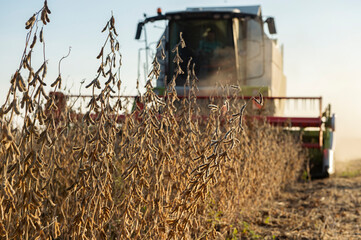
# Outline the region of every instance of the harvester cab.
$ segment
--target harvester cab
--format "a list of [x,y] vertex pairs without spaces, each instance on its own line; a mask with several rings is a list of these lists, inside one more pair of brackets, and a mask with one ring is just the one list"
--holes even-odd
[[[225,95],[224,86],[239,86],[239,95],[244,99],[249,99],[261,93],[265,101],[263,114],[257,111],[258,115],[251,112],[251,117],[266,120],[271,124],[280,126],[297,134],[302,133],[304,147],[309,149],[311,161],[311,176],[327,176],[334,172],[333,162],[334,140],[334,123],[335,117],[329,106],[325,112],[322,111],[322,97],[286,97],[286,78],[283,72],[283,48],[272,35],[276,34],[275,22],[273,17],[263,18],[260,6],[238,6],[236,7],[214,7],[188,8],[184,11],[172,12],[163,14],[159,8],[156,16],[146,18],[138,24],[135,38],[139,40],[144,34],[145,49],[148,54],[149,47],[145,30],[146,24],[158,21],[166,21],[166,26],[160,40],[166,56],[164,60],[159,59],[161,74],[156,81],[155,90],[160,96],[164,95],[164,90],[176,74],[176,65],[173,60],[177,53],[183,61],[179,66],[185,71],[190,58],[194,64],[194,72],[198,79],[198,85],[197,98],[201,100],[216,95]],[[287,101],[317,102],[319,107],[316,116],[308,117],[284,117],[284,111]],[[178,97],[184,97],[187,74],[179,74],[175,80]],[[186,47],[173,51],[182,37],[185,41]],[[161,56],[161,50],[157,49],[156,54]]]
[[[179,54],[182,59],[181,68],[186,69],[190,57],[195,65],[195,74],[199,80],[198,85],[200,96],[208,96],[220,90],[219,85],[235,85],[242,86],[242,95],[252,95],[262,91],[263,96],[285,96],[286,84],[286,79],[283,73],[283,56],[282,47],[277,45],[277,41],[268,37],[264,30],[264,24],[267,23],[269,34],[276,34],[274,18],[263,19],[260,6],[245,6],[241,7],[221,7],[199,8],[188,8],[184,11],[174,12],[163,14],[159,11],[157,16],[147,18],[138,24],[136,39],[140,39],[143,26],[147,23],[162,20],[169,21],[161,39],[165,47],[167,57],[165,61],[160,61],[162,73],[158,79],[155,87],[161,91],[171,81],[176,66],[172,62],[176,53],[172,50],[180,40],[180,32],[187,46],[179,49]],[[179,96],[183,95],[184,85],[187,77],[186,74],[177,76],[176,87]]]

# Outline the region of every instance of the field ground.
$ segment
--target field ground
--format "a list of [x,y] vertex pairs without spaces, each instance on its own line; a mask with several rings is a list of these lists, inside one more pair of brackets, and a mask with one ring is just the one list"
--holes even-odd
[[337,174],[329,179],[317,180],[307,183],[301,182],[294,185],[290,186],[282,193],[270,204],[262,209],[257,218],[251,222],[249,228],[253,230],[248,232],[248,237],[271,239],[361,239],[361,160],[336,165]]

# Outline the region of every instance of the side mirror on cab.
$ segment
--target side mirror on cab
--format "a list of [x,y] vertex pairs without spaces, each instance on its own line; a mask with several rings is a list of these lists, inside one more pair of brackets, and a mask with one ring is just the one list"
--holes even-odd
[[265,22],[267,23],[269,32],[271,34],[275,34],[277,33],[275,25],[275,22],[273,17],[268,17]]
[[137,28],[135,39],[138,40],[140,39],[141,34],[144,23],[143,22],[139,22]]

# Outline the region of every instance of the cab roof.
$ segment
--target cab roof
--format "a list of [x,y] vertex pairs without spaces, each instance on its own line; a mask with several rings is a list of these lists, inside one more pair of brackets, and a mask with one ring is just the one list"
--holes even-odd
[[222,18],[223,19],[227,19],[245,17],[258,18],[262,19],[261,8],[258,4],[253,6],[238,6],[230,7],[232,6],[222,7],[206,7],[188,8],[184,11],[170,12],[164,14],[160,11],[157,16],[148,17],[143,21],[139,22],[138,25],[135,39],[139,39],[141,34],[142,28],[146,23],[151,22],[162,20],[169,20],[192,19],[218,19]]
[[262,16],[261,11],[261,6],[259,5],[251,5],[249,6],[235,6],[215,7],[199,7],[187,8],[186,11],[191,12],[204,12],[202,11],[211,12],[215,12],[219,11],[224,12],[228,11],[231,12],[238,12],[248,14],[256,15],[260,17]]

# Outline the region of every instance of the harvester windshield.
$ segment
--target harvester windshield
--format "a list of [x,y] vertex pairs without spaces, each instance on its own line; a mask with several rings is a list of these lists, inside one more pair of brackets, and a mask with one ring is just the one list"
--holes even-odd
[[[169,37],[170,49],[173,49],[179,41],[181,32],[186,44],[186,48],[179,48],[179,54],[183,61],[181,65],[182,69],[186,70],[187,63],[190,58],[191,57],[195,66],[195,72],[199,80],[199,86],[207,86],[211,85],[215,86],[218,83],[225,84],[233,82],[236,78],[236,67],[232,25],[232,21],[223,19],[216,20],[212,19],[186,19],[182,20],[174,20],[169,22]],[[178,86],[183,86],[186,78],[185,74],[177,77],[176,84]],[[170,62],[170,74],[174,72],[175,64]],[[176,52],[170,52],[171,56],[170,61],[174,60]]]
[[[276,48],[277,43],[271,39],[264,33],[262,16],[259,5],[242,7],[189,8],[185,11],[167,13],[163,14],[159,11],[157,16],[146,18],[143,22],[139,22],[136,34],[136,39],[140,39],[143,26],[148,23],[163,20],[169,21],[161,38],[166,55],[166,60],[159,60],[161,72],[156,83],[157,89],[163,89],[173,78],[176,65],[173,61],[177,52],[173,51],[179,42],[181,32],[186,44],[186,48],[178,48],[180,57],[183,61],[180,66],[185,73],[177,76],[176,81],[176,87],[178,94],[182,94],[187,77],[187,65],[190,58],[195,67],[195,74],[199,80],[197,84],[200,90],[198,95],[209,95],[211,91],[219,92],[219,86],[232,85],[242,86],[243,94],[250,95],[262,88],[262,95],[284,95],[285,89],[285,79],[283,73],[282,53],[278,48],[275,52],[271,49]],[[268,23],[270,33],[275,34],[275,28],[273,18],[269,18],[264,22]],[[157,55],[161,57],[161,52],[158,48]],[[148,49],[147,41],[145,36],[146,49]],[[276,79],[272,79],[272,76],[280,76]],[[266,51],[268,54],[266,59]]]

